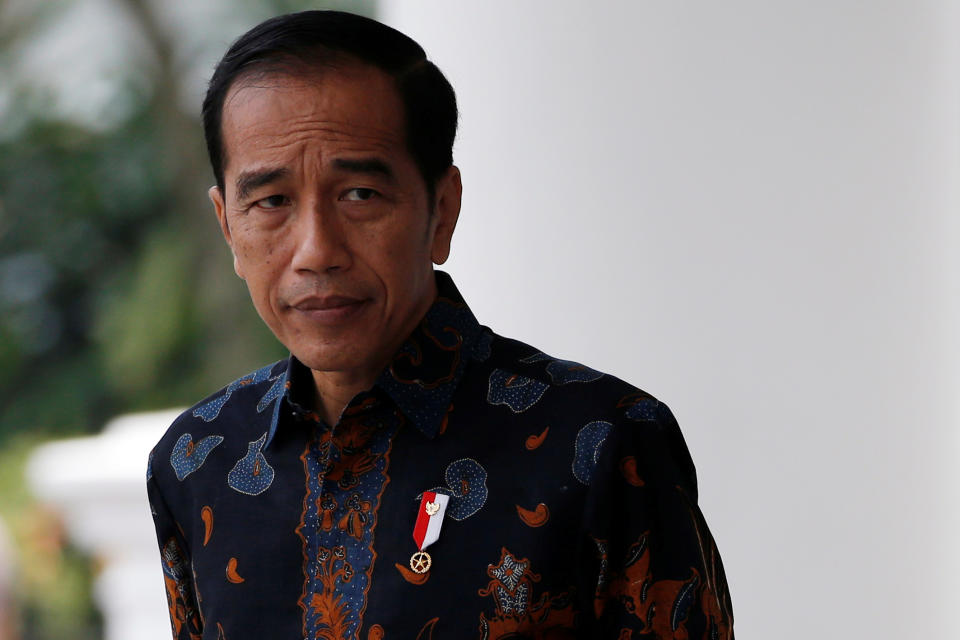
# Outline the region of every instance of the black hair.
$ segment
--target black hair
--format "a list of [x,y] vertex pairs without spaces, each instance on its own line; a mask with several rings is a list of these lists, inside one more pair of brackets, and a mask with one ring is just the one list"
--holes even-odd
[[256,26],[236,40],[217,65],[209,84],[202,108],[203,127],[213,172],[218,187],[224,193],[224,167],[226,163],[222,132],[222,113],[227,92],[239,78],[258,73],[269,75],[273,73],[308,74],[311,67],[354,59],[378,68],[392,77],[403,105],[406,145],[424,180],[432,201],[436,182],[452,164],[452,149],[456,133],[458,113],[453,88],[439,69],[428,60],[422,47],[406,35],[373,19],[338,11],[305,11],[271,18]]

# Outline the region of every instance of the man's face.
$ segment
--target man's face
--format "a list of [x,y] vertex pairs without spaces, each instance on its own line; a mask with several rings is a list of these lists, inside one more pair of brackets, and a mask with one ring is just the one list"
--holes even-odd
[[436,297],[432,264],[445,262],[460,204],[459,172],[452,167],[437,184],[432,215],[426,185],[406,147],[402,104],[389,76],[361,63],[325,70],[313,77],[296,78],[280,75],[239,82],[228,92],[223,108],[224,194],[215,187],[210,192],[225,237],[233,252],[236,273],[246,281],[256,309],[275,335],[299,360],[312,369],[372,380],[416,325]]

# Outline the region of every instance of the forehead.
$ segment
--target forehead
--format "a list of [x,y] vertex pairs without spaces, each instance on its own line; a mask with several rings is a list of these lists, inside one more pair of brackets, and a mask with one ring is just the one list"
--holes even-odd
[[378,69],[363,64],[350,64],[344,66],[328,67],[296,75],[278,72],[241,78],[228,91],[223,107],[222,130],[227,172],[250,160],[252,156],[281,156],[303,150],[304,146],[318,143],[348,151],[378,151],[384,153],[405,152],[403,106],[392,78]]

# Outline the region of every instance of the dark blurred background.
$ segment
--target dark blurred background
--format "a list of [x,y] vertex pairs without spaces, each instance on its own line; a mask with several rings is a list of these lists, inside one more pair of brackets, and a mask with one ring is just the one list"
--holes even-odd
[[[0,525],[5,524],[8,551],[18,557],[12,612],[0,625],[0,639],[43,640],[101,638],[103,624],[91,602],[90,581],[97,566],[70,546],[56,515],[35,504],[24,484],[24,463],[33,447],[48,439],[96,432],[113,416],[134,411],[187,405],[249,370],[286,355],[253,312],[241,282],[236,278],[205,193],[212,181],[198,117],[203,88],[217,58],[238,34],[270,15],[319,6],[296,0],[171,1],[153,0],[0,0]],[[374,1],[323,4],[372,16]]]

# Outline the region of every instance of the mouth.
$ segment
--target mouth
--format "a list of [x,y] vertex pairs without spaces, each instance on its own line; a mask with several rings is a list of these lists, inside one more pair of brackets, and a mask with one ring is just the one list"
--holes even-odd
[[312,296],[297,301],[289,307],[293,310],[309,318],[318,324],[330,326],[341,324],[349,319],[362,309],[369,301],[368,299],[339,295],[328,295],[324,296]]

